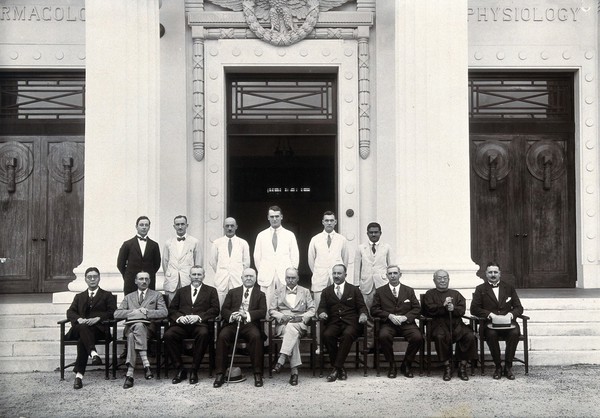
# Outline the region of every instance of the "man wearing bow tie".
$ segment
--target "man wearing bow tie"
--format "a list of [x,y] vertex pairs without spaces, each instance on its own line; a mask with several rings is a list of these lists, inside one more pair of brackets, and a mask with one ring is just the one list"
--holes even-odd
[[[329,353],[332,370],[327,378],[328,383],[338,380],[347,380],[347,374],[344,366],[347,356],[351,349],[352,345],[359,335],[359,324],[366,323],[368,311],[361,293],[357,287],[346,282],[347,269],[345,265],[339,264],[333,267],[332,272],[333,284],[323,290],[318,310],[318,317],[325,322],[325,328],[322,334],[322,341],[326,346]],[[338,341],[339,337],[341,340],[338,347]]]
[[164,335],[164,339],[167,352],[174,366],[178,371],[177,375],[173,378],[172,383],[177,384],[186,378],[187,372],[182,365],[182,340],[186,338],[194,338],[193,351],[193,362],[189,379],[190,384],[195,384],[199,381],[197,372],[207,348],[211,344],[208,321],[217,317],[220,311],[218,297],[216,289],[203,283],[205,273],[201,266],[196,265],[191,268],[189,272],[191,284],[180,288],[176,293],[169,307],[169,315],[170,325]]
[[304,287],[298,286],[299,276],[297,269],[288,267],[285,274],[286,286],[277,290],[269,310],[269,314],[277,323],[275,331],[276,336],[283,337],[278,361],[271,372],[279,373],[288,358],[289,359],[291,374],[289,382],[294,387],[298,384],[298,367],[302,364],[299,346],[299,341],[308,331],[308,324],[315,315],[315,306],[310,291]]
[[147,237],[150,227],[150,221],[148,217],[144,216],[140,216],[136,222],[137,235],[131,239],[124,242],[119,251],[117,262],[117,267],[123,277],[124,284],[123,291],[125,295],[129,294],[137,289],[135,282],[136,274],[141,271],[149,272],[150,278],[149,289],[155,289],[155,279],[156,273],[160,267],[161,261],[160,249],[158,243]]
[[[519,339],[520,328],[515,318],[524,312],[519,298],[513,286],[500,280],[501,274],[498,264],[494,262],[489,262],[486,268],[486,278],[483,284],[476,287],[470,307],[470,314],[487,319],[484,332],[486,341],[495,364],[494,379],[500,379],[503,373],[510,380],[516,379],[511,369]],[[511,325],[503,329],[494,329],[487,325],[493,322],[496,317],[508,317]],[[499,344],[500,338],[506,341],[505,358],[505,367],[503,371],[501,363],[501,354]]]
[[405,352],[404,360],[401,364],[400,369],[404,376],[410,378],[414,377],[411,367],[417,353],[422,346],[423,337],[418,327],[415,323],[415,319],[419,316],[421,307],[413,289],[399,282],[402,274],[398,265],[389,265],[387,269],[387,278],[389,283],[378,288],[375,293],[371,314],[375,318],[380,318],[382,324],[377,337],[382,351],[386,360],[389,364],[388,378],[397,378],[397,368],[394,356],[393,339],[396,335],[403,337],[409,342]]
[[179,215],[174,218],[174,228],[176,232],[176,236],[168,239],[163,249],[162,267],[165,274],[163,287],[164,293],[169,297],[169,303],[173,300],[176,291],[180,288],[190,285],[190,268],[195,265],[202,265],[202,252],[200,246],[199,240],[187,233],[188,224],[186,215]]

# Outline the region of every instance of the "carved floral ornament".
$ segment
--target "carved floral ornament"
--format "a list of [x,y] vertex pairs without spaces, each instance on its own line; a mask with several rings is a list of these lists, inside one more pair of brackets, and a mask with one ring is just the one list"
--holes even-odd
[[340,6],[350,0],[210,0],[213,4],[235,11],[243,11],[246,22],[251,30],[258,38],[275,46],[288,46],[296,43],[303,39],[314,29],[321,11],[326,11]]

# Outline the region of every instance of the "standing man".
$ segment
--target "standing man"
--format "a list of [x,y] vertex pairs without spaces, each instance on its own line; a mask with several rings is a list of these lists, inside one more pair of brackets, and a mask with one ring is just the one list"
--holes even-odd
[[87,290],[75,295],[74,299],[66,314],[68,319],[71,323],[71,327],[65,338],[69,340],[77,339],[77,356],[74,368],[75,375],[74,389],[81,389],[83,385],[82,381],[86,369],[88,357],[92,358],[92,365],[101,365],[102,361],[96,350],[95,344],[97,340],[110,338],[110,331],[108,326],[101,322],[113,318],[113,314],[116,309],[116,299],[112,293],[99,288],[100,272],[96,267],[89,267],[85,272],[85,280],[88,286]]
[[169,303],[173,300],[175,293],[179,288],[187,286],[191,283],[189,273],[192,266],[202,264],[202,252],[200,246],[199,240],[192,236],[187,234],[188,225],[186,216],[179,215],[174,218],[174,228],[176,232],[176,236],[167,240],[163,250],[162,267],[165,274],[165,278],[163,287],[165,295],[168,295]]
[[[373,304],[373,300],[376,289],[388,283],[386,271],[387,267],[395,261],[390,244],[381,243],[380,239],[382,232],[380,224],[375,222],[370,222],[367,227],[367,235],[370,242],[359,245],[356,252],[354,270],[354,284],[359,287],[369,311]],[[367,344],[370,349],[373,345],[373,323],[370,318],[367,324],[367,335],[368,339]]]
[[291,374],[289,382],[294,387],[298,384],[298,367],[302,364],[299,344],[301,339],[308,331],[308,325],[315,314],[315,305],[310,291],[304,287],[298,286],[299,276],[297,269],[288,267],[285,278],[287,286],[277,289],[268,314],[277,321],[275,335],[282,338],[279,358],[272,371],[278,374],[288,358],[289,359]]
[[[501,276],[499,265],[495,262],[489,262],[486,268],[486,279],[483,284],[476,287],[470,307],[470,314],[487,319],[484,325],[485,338],[495,364],[494,379],[500,379],[503,373],[501,362],[501,355],[499,343],[500,337],[506,341],[504,374],[510,381],[515,379],[512,369],[513,361],[520,336],[520,328],[515,318],[524,312],[519,298],[513,286],[500,280]],[[493,328],[493,324],[506,323],[506,328]]]
[[[323,290],[318,312],[319,318],[325,321],[325,329],[323,333],[323,341],[328,350],[332,369],[327,378],[328,383],[338,380],[347,380],[347,374],[344,364],[354,342],[359,337],[359,325],[367,321],[367,309],[360,290],[356,287],[346,282],[347,269],[345,265],[339,264],[332,267],[332,278],[334,283]],[[338,349],[338,339],[341,335],[341,340]]]
[[183,287],[177,291],[169,307],[170,326],[163,335],[167,352],[178,371],[177,375],[173,378],[172,383],[177,384],[186,378],[187,373],[182,364],[182,340],[186,338],[194,338],[193,351],[193,363],[189,380],[190,384],[198,384],[198,370],[209,344],[211,344],[208,321],[217,317],[220,311],[218,297],[216,289],[202,283],[205,276],[204,270],[201,266],[197,265],[190,268],[189,275],[192,284]]
[[155,289],[155,276],[161,264],[161,258],[159,244],[147,237],[150,227],[150,219],[146,216],[140,216],[136,222],[137,235],[131,239],[124,242],[119,251],[117,262],[117,268],[121,272],[124,282],[123,291],[125,295],[130,293],[136,291],[137,287],[135,283],[136,274],[141,271],[147,272],[150,277],[149,289]]
[[243,286],[235,288],[229,291],[225,299],[221,313],[223,319],[227,322],[222,329],[217,339],[216,356],[216,378],[213,385],[216,389],[221,387],[225,380],[224,373],[228,366],[227,361],[230,348],[234,343],[237,327],[239,322],[239,334],[246,342],[253,368],[256,387],[263,387],[263,336],[260,321],[266,317],[267,309],[265,294],[256,286],[256,273],[252,268],[248,268],[243,271],[242,278]]
[[271,226],[265,230],[260,232],[257,236],[254,251],[254,261],[258,271],[258,283],[266,296],[268,307],[273,299],[276,288],[285,287],[285,270],[290,267],[298,268],[299,260],[299,252],[297,242],[294,233],[282,227],[283,214],[281,210],[278,206],[271,206],[268,210],[268,220]]
[[466,313],[466,301],[460,292],[449,288],[449,274],[443,270],[438,270],[433,275],[435,289],[428,290],[423,298],[423,313],[427,316],[432,318],[431,327],[431,334],[435,344],[437,356],[444,364],[444,370],[443,381],[451,381],[452,367],[450,363],[452,344],[457,342],[456,359],[460,360],[460,367],[458,373],[459,378],[464,381],[470,380],[466,369],[468,360],[477,360],[477,353],[476,338],[471,328],[464,324],[461,318]]
[[308,264],[313,274],[312,276],[311,289],[313,293],[316,307],[320,304],[321,293],[323,289],[332,283],[331,276],[332,269],[334,265],[339,264],[348,265],[349,258],[347,241],[345,237],[337,233],[334,229],[337,224],[334,212],[327,211],[323,213],[322,223],[325,230],[311,238],[308,249]]
[[138,352],[143,364],[146,380],[154,378],[147,355],[147,340],[157,333],[156,324],[150,320],[166,318],[168,313],[162,294],[149,288],[150,274],[144,271],[137,273],[135,281],[137,290],[127,294],[114,314],[115,319],[125,319],[124,335],[127,339],[127,351],[126,364],[128,368],[123,388],[127,389],[133,387],[134,383],[133,377],[137,354]]
[[243,270],[250,267],[250,252],[248,242],[236,236],[236,232],[238,227],[236,220],[231,217],[227,217],[224,221],[223,227],[225,236],[216,239],[212,244],[209,263],[215,272],[214,279],[219,298],[221,307],[229,290],[242,285],[241,279]]
[[413,289],[400,283],[401,272],[399,267],[391,264],[387,269],[387,276],[389,283],[380,287],[376,290],[371,311],[372,316],[382,319],[381,328],[377,337],[386,360],[389,364],[388,378],[396,378],[397,370],[393,347],[393,337],[398,336],[404,337],[408,343],[404,359],[399,370],[408,378],[414,377],[411,367],[417,353],[422,346],[423,338],[421,331],[415,323],[415,319],[419,316],[421,308]]

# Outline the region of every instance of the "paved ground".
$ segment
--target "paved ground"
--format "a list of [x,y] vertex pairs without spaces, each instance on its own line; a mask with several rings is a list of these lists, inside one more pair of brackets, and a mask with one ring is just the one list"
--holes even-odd
[[186,382],[174,386],[169,380],[147,381],[137,372],[134,388],[122,390],[123,379],[105,381],[99,372],[87,373],[83,389],[76,391],[72,388],[72,373],[68,373],[68,380],[60,381],[58,372],[23,374],[0,374],[0,417],[109,417],[128,416],[137,417],[182,416],[237,417],[241,416],[284,417],[294,416],[313,417],[355,416],[361,417],[600,417],[599,396],[600,366],[579,366],[563,367],[534,367],[526,377],[522,367],[515,367],[516,381],[492,380],[491,375],[481,376],[477,372],[468,383],[455,378],[443,383],[439,369],[431,377],[399,378],[392,380],[384,376],[377,378],[373,370],[368,378],[354,370],[349,370],[348,381],[328,383],[323,379],[315,378],[307,371],[301,371],[299,387],[294,388],[287,383],[288,377],[286,372],[271,379],[267,377],[263,388],[254,388],[252,376],[247,381],[215,389],[205,372],[198,384],[191,386]]

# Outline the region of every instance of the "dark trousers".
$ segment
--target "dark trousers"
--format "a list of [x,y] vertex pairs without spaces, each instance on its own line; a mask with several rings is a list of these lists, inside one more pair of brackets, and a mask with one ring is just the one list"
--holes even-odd
[[452,340],[451,342],[449,329],[443,328],[439,328],[434,331],[432,336],[436,349],[437,355],[440,361],[444,362],[450,359],[450,351],[453,343],[457,343],[455,360],[470,360],[477,359],[477,351],[476,338],[474,334],[467,326],[465,330],[461,327],[456,327],[453,331]]
[[499,341],[503,339],[506,343],[505,358],[505,363],[506,367],[512,367],[512,365],[519,339],[520,331],[518,324],[513,324],[516,328],[507,329],[503,330],[499,329],[491,329],[486,326],[485,333],[486,341],[494,362],[497,368],[501,367],[501,354],[499,345]]
[[[343,366],[355,340],[358,338],[359,334],[357,326],[347,324],[340,322],[335,322],[337,323],[328,324],[323,333],[323,342],[326,346],[329,353],[330,360],[332,367],[341,368]],[[339,347],[338,346],[338,339],[340,338]]]
[[414,324],[408,324],[404,323],[400,326],[393,325],[389,323],[384,323],[381,327],[378,337],[380,346],[386,360],[391,364],[395,364],[393,345],[393,338],[398,336],[403,337],[407,340],[408,344],[405,354],[404,362],[409,366],[412,364],[417,353],[422,345],[423,337],[418,327]]
[[78,339],[77,348],[77,356],[73,372],[78,373],[85,374],[88,358],[91,352],[96,350],[95,343],[101,339],[110,338],[110,333],[105,331],[99,327],[95,326],[90,326],[83,324],[76,324],[72,326],[69,334],[71,339]]
[[[240,325],[239,336],[246,341],[254,373],[263,373],[263,341],[261,333],[258,327],[253,323],[248,323]],[[225,326],[220,332],[217,340],[216,355],[216,374],[224,373],[228,365],[228,358],[229,352],[234,342],[237,327],[237,323],[233,323]]]
[[193,362],[192,369],[196,370],[199,368],[209,343],[211,343],[209,330],[207,324],[174,324],[168,328],[164,335],[165,346],[171,360],[177,369],[182,368],[182,363],[181,359],[182,353],[182,340],[188,338],[194,338],[193,351]]

